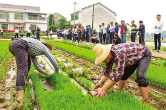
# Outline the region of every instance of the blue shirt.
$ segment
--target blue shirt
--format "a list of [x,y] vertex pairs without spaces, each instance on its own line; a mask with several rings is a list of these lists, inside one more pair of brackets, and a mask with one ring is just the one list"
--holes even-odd
[[111,28],[110,32],[115,32],[115,26],[110,26],[110,30]]
[[89,30],[88,34],[92,34],[92,28],[89,28]]
[[97,35],[97,31],[95,31],[96,37]]
[[110,30],[109,32],[110,27],[107,27],[107,33],[110,34]]

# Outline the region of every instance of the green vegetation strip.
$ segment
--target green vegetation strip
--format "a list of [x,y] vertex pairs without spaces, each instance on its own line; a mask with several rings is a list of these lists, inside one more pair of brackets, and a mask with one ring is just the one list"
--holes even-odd
[[35,87],[35,92],[37,97],[37,101],[40,105],[40,108],[43,110],[56,110],[54,109],[61,110],[86,110],[107,110],[105,109],[114,110],[112,109],[121,110],[119,109],[128,110],[151,110],[152,108],[147,105],[141,104],[141,102],[134,98],[128,93],[121,92],[113,93],[113,95],[110,91],[110,94],[106,97],[99,99],[95,98],[91,98],[93,97],[89,95],[84,96],[82,93],[80,88],[76,87],[76,85],[70,82],[69,78],[68,77],[63,75],[63,74],[54,73],[54,74],[50,76],[46,76],[47,81],[50,81],[54,88],[52,91],[45,91],[40,83],[39,76],[35,73],[33,72],[29,74]]
[[9,48],[8,48],[11,41],[0,41],[0,81],[1,83],[4,79],[5,75],[7,71],[7,67],[10,66],[11,62],[10,64],[11,61],[9,60],[12,58],[12,54],[10,53]]
[[[149,49],[153,50],[155,47],[154,46],[150,46],[146,45]],[[162,47],[161,46],[160,51],[166,51],[166,47]]]
[[[148,69],[146,77],[150,84],[157,86],[161,88],[166,89],[166,68],[157,66],[150,64],[149,68]],[[55,47],[70,53],[77,56],[81,57],[94,62],[95,60],[95,56],[93,52],[91,51],[93,50],[89,50],[74,46],[67,44],[66,44],[59,42],[51,41],[47,41],[47,43],[48,43]],[[136,73],[131,76],[135,78],[136,77]]]

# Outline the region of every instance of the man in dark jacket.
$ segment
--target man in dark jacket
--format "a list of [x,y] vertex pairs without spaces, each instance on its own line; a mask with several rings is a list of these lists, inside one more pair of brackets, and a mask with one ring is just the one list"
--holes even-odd
[[85,41],[85,30],[83,26],[82,27],[82,40]]
[[38,27],[36,31],[37,36],[37,40],[41,41],[40,40],[40,28]]
[[86,42],[89,42],[89,26],[86,26]]
[[[138,29],[136,29],[136,31],[140,31],[138,32],[139,38],[139,43],[143,45],[145,45],[144,37],[145,33],[145,25],[143,25],[143,21],[139,21],[139,25],[140,25]],[[135,29],[131,30],[134,31]]]
[[114,36],[114,40],[113,45],[116,45],[122,43],[121,38],[119,38],[118,34],[115,34]]
[[107,27],[106,38],[106,44],[110,44],[110,29],[109,31],[110,27],[110,25],[109,23]]
[[119,30],[118,24],[119,23],[115,22],[115,34],[118,34]]

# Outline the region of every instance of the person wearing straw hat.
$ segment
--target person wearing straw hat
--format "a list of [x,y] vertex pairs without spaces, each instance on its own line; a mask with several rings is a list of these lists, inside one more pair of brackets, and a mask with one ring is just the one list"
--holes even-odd
[[18,91],[18,97],[17,102],[22,102],[23,98],[22,88],[24,91],[25,89],[25,82],[24,77],[25,79],[28,75],[31,65],[31,59],[33,63],[35,68],[41,73],[48,75],[51,75],[41,68],[37,61],[36,56],[41,55],[47,55],[45,56],[49,59],[53,66],[55,70],[55,72],[57,72],[59,71],[59,67],[58,64],[54,58],[51,52],[52,48],[53,47],[49,44],[45,42],[41,42],[37,40],[32,38],[26,37],[27,38],[23,38],[13,39],[13,40],[9,45],[9,49],[11,53],[15,56],[17,67],[17,72],[16,87],[16,91]]
[[[103,69],[103,75],[100,81],[93,89],[95,91],[97,91],[95,95],[97,96],[95,97],[100,97],[104,96],[107,90],[112,87],[119,81],[118,90],[122,90],[126,83],[128,78],[133,74],[136,69],[137,69],[137,75],[136,82],[140,88],[140,89],[142,96],[142,97],[145,102],[148,101],[149,88],[148,87],[148,82],[146,78],[146,72],[149,66],[151,59],[151,53],[149,49],[143,45],[136,43],[131,42],[129,43],[122,43],[114,46],[110,45],[105,45],[97,44],[93,49],[93,51],[96,57],[95,64],[98,65],[103,62],[107,64],[106,65]],[[107,84],[102,87],[102,85],[109,77],[110,79]],[[114,62],[115,64],[115,69],[114,67],[113,72],[111,75],[112,70],[112,66]]]

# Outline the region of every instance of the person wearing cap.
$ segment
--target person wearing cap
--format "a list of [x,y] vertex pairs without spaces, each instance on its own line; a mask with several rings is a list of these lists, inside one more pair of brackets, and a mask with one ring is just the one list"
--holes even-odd
[[22,103],[23,97],[22,89],[25,90],[25,82],[24,77],[25,79],[28,75],[31,65],[31,59],[33,63],[36,70],[43,74],[50,75],[49,73],[48,73],[39,66],[41,65],[38,64],[36,56],[41,55],[47,55],[45,56],[49,59],[53,66],[55,70],[55,72],[57,72],[59,71],[59,67],[58,64],[54,58],[51,52],[52,48],[53,47],[49,44],[44,42],[41,42],[35,39],[27,37],[23,38],[18,38],[13,39],[13,40],[9,45],[9,49],[11,53],[15,56],[17,67],[17,72],[16,87],[16,91],[18,91],[18,97],[17,101]]
[[115,34],[118,34],[119,33],[119,29],[118,24],[119,23],[115,22]]
[[127,27],[124,23],[125,23],[124,20],[121,20],[121,39],[122,43],[126,43],[126,39]]
[[[145,46],[138,43],[135,43],[132,42],[128,43],[123,43],[113,46],[109,44],[110,45],[105,45],[97,44],[93,49],[93,51],[96,57],[95,64],[98,65],[103,62],[107,64],[106,65],[103,69],[103,75],[100,81],[93,89],[95,92],[96,90],[96,97],[100,97],[104,96],[107,90],[112,87],[119,81],[118,90],[122,90],[126,83],[128,78],[133,74],[136,69],[137,71],[137,75],[136,82],[140,88],[140,89],[142,96],[142,97],[145,102],[148,101],[149,88],[148,87],[148,82],[146,78],[146,72],[149,66],[151,59],[151,51],[146,47]],[[107,79],[110,79],[107,84],[102,87],[102,86]],[[113,70],[113,74],[112,72],[112,68],[114,62],[115,63],[115,67]]]
[[[161,21],[161,15],[157,15],[156,19],[157,17],[157,21],[154,28],[155,29],[154,31],[154,35],[155,49],[153,50],[157,50],[160,51],[161,43],[161,34],[164,23]],[[158,48],[157,45],[157,41],[158,43]]]

